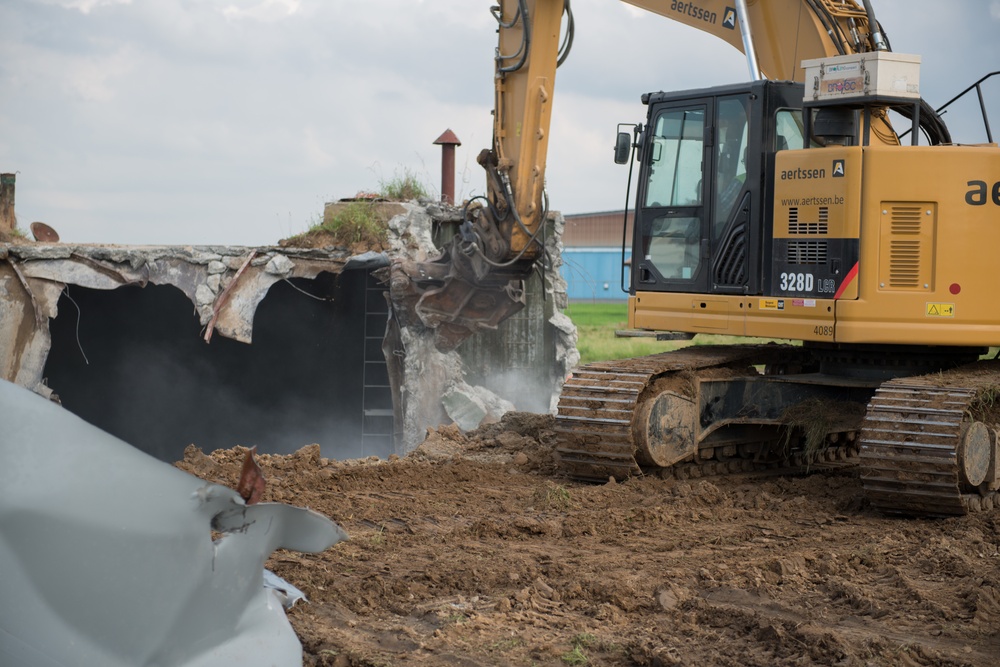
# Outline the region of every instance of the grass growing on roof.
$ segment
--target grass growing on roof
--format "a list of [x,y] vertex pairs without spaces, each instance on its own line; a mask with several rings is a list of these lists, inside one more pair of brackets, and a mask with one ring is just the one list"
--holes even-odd
[[382,198],[394,201],[408,201],[428,198],[429,194],[427,189],[419,179],[408,169],[404,168],[401,175],[398,170],[392,179],[379,181],[379,193]]
[[341,241],[347,244],[362,242],[372,245],[384,242],[387,237],[386,221],[379,208],[371,202],[365,201],[357,201],[349,203],[342,209],[333,215],[330,221],[324,225]]
[[341,204],[333,215],[312,225],[307,232],[291,237],[286,243],[293,245],[311,236],[324,232],[330,234],[338,245],[349,247],[358,243],[363,243],[369,247],[380,248],[387,240],[387,220],[375,201],[359,200]]

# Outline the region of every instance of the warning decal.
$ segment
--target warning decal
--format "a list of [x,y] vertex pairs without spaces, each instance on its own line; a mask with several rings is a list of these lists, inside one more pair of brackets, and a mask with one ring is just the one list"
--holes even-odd
[[955,317],[955,304],[951,303],[936,303],[928,302],[926,305],[926,317]]

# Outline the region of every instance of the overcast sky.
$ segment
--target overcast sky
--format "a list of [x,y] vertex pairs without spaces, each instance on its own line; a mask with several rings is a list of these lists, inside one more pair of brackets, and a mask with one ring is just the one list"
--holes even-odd
[[[70,242],[185,244],[267,244],[303,230],[320,215],[324,202],[358,193],[410,172],[437,194],[440,184],[440,148],[431,143],[448,127],[464,142],[456,154],[458,195],[482,194],[485,181],[474,155],[489,144],[495,26],[485,0],[0,0],[0,172],[17,172],[16,208],[21,227],[44,220]],[[552,206],[568,214],[622,208],[627,171],[611,162],[616,123],[644,121],[640,93],[733,83],[748,78],[744,57],[727,45],[693,29],[610,0],[572,0],[578,28],[573,53],[558,73],[547,177]],[[895,51],[922,55],[921,88],[925,98],[936,107],[989,71],[1000,69],[1000,0],[875,0],[875,8]],[[975,107],[947,114],[956,141],[986,140]],[[1000,76],[986,84],[994,135],[1000,134]]]

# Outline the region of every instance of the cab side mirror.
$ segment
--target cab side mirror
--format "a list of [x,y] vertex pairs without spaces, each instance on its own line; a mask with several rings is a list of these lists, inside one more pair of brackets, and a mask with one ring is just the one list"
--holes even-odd
[[629,133],[625,132],[619,132],[617,135],[614,160],[616,164],[627,164],[631,147],[631,137]]

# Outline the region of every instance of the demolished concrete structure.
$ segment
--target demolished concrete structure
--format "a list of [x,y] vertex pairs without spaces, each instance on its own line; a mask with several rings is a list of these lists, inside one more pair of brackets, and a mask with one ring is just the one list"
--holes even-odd
[[[390,377],[398,381],[404,446],[410,450],[422,441],[427,425],[455,422],[467,430],[487,419],[497,419],[509,409],[554,413],[562,383],[579,360],[576,329],[568,317],[561,312],[567,306],[565,282],[560,274],[563,219],[560,213],[551,213],[546,223],[545,258],[525,286],[526,308],[500,324],[495,331],[484,331],[460,344],[456,349],[439,350],[435,331],[416,318],[404,302],[410,296],[394,284],[389,293],[393,314],[386,337]],[[453,234],[462,218],[459,208],[432,206],[423,211],[416,208],[391,220],[391,255],[397,262],[406,257],[422,261],[434,256],[449,232]]]
[[436,242],[461,215],[456,210],[435,205],[393,204],[388,251],[354,254],[341,248],[243,247],[134,247],[60,244],[2,244],[0,252],[0,376],[47,397],[54,393],[70,411],[164,460],[177,460],[188,443],[209,449],[256,444],[262,452],[283,453],[317,441],[330,459],[407,452],[421,441],[426,428],[454,420],[467,427],[511,409],[550,411],[566,375],[577,360],[574,327],[559,311],[566,303],[558,272],[560,215],[551,216],[548,269],[529,286],[528,308],[492,332],[469,339],[453,352],[440,352],[434,346],[433,331],[417,322],[400,323],[389,316],[392,294],[387,268],[394,259],[431,256]]

